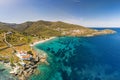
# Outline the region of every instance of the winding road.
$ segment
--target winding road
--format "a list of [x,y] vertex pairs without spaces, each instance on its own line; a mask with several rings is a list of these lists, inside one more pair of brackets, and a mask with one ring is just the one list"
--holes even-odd
[[7,34],[11,34],[13,32],[6,32],[8,33],[4,33],[4,41],[8,46],[8,47],[12,48],[13,52],[17,52],[16,51],[12,44],[11,44],[7,41],[6,36]]

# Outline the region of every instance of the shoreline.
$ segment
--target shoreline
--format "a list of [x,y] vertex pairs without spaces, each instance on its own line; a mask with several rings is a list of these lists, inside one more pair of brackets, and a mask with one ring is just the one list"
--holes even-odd
[[32,47],[38,44],[43,43],[45,42],[53,39],[57,37],[50,37],[50,38],[43,40],[38,41],[33,43],[34,44],[30,44],[31,48]]

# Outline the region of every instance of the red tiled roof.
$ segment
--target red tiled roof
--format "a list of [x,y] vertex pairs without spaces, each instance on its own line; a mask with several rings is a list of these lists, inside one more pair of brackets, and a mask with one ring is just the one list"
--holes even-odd
[[25,55],[27,56],[22,56],[22,58],[30,58],[31,55],[29,54]]

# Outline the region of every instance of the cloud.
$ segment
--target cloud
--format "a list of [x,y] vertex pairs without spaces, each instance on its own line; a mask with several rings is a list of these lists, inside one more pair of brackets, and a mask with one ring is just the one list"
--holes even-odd
[[88,19],[80,18],[70,17],[72,18],[62,20],[62,21],[74,24],[76,24],[88,27],[120,27],[120,22],[119,24],[120,19],[114,19],[108,20],[110,19],[106,20],[102,20]]
[[72,0],[75,4],[80,5],[81,1],[82,0]]
[[10,6],[19,2],[20,1],[22,0],[0,0],[0,7],[9,6]]

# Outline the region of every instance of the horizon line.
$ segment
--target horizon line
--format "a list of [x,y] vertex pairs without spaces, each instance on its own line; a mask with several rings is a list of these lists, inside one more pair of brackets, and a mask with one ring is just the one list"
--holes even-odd
[[[27,20],[19,22],[12,22],[0,21],[0,23],[13,24],[22,24],[28,22],[33,22],[42,21],[55,22],[62,22],[70,24],[82,26],[92,28],[120,28],[120,26],[85,26],[81,24],[74,23],[66,21],[58,20],[48,20],[41,19],[37,20]],[[86,25],[87,25],[87,24],[86,23]]]

